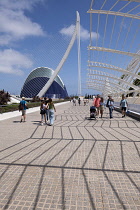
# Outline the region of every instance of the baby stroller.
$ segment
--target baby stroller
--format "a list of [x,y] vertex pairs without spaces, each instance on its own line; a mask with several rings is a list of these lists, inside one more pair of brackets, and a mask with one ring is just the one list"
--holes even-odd
[[90,109],[90,118],[92,118],[96,119],[97,112],[95,111],[97,111],[95,106],[91,106]]

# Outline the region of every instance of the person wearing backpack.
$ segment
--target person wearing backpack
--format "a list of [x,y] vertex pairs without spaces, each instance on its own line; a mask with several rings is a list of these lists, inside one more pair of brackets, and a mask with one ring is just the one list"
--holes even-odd
[[22,97],[22,100],[21,100],[19,105],[20,109],[19,111],[22,111],[21,119],[20,122],[24,122],[23,121],[25,122],[26,118],[26,110],[28,107],[27,106],[27,102],[25,101],[25,97]]
[[128,103],[124,95],[122,95],[122,100],[120,101],[120,105],[122,112],[122,118],[126,116],[126,110],[128,106]]

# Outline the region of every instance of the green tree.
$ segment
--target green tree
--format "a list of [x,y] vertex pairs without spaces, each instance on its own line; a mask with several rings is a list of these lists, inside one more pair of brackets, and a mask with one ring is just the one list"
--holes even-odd
[[[136,79],[138,78],[134,79],[133,84],[133,85],[140,86],[140,79]],[[130,93],[130,94],[127,95],[129,96],[133,96],[134,93]],[[130,87],[129,90],[134,90],[134,88]],[[140,75],[140,72],[137,74]],[[139,96],[139,94],[136,95]]]
[[[135,79],[133,82],[134,85],[139,86],[140,86],[140,79]],[[137,74],[140,75],[140,72]]]
[[4,91],[5,90],[0,90],[0,105],[5,105],[9,102],[7,101],[10,101],[10,94],[9,93]]

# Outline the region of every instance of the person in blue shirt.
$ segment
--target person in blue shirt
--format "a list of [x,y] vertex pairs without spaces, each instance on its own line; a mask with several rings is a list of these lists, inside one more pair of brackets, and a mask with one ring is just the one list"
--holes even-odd
[[27,102],[25,101],[25,97],[22,97],[22,101],[21,99],[20,104],[22,106],[22,110],[20,111],[22,111],[21,120],[20,122],[24,122],[23,121],[25,122],[26,118],[26,116]]
[[124,95],[122,95],[122,100],[120,101],[120,105],[122,112],[122,118],[126,116],[126,110],[128,106],[128,103]]

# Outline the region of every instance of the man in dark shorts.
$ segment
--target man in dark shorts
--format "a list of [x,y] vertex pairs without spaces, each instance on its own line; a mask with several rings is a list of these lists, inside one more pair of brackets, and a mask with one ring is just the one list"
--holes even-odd
[[120,105],[122,112],[122,118],[125,117],[126,113],[126,108],[128,107],[128,103],[127,100],[126,100],[124,95],[122,95],[122,100],[120,101]]
[[20,111],[22,111],[21,120],[20,122],[24,122],[23,121],[25,122],[26,118],[26,116],[27,102],[25,101],[25,97],[22,97],[22,100],[20,101],[20,105],[24,108]]

